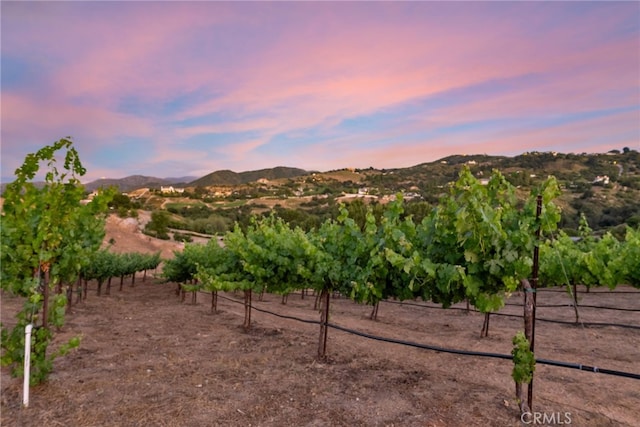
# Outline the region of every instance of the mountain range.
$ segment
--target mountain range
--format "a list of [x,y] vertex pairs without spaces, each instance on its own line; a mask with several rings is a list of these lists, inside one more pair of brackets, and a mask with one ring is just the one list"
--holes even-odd
[[162,178],[138,175],[134,175],[119,179],[100,179],[84,184],[87,191],[93,191],[99,188],[116,187],[122,192],[128,192],[137,189],[146,187],[157,188],[161,186],[198,187],[219,186],[229,186],[246,184],[257,181],[261,179],[273,180],[285,178],[293,178],[309,174],[311,172],[299,168],[285,167],[277,167],[252,171],[240,172],[240,173],[229,170],[221,170],[213,172],[202,177],[189,176],[176,178]]

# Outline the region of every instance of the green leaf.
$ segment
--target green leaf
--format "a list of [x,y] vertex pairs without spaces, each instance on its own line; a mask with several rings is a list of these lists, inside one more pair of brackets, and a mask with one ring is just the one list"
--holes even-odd
[[470,250],[465,250],[464,253],[465,260],[469,263],[475,263],[479,262],[479,258],[478,254]]

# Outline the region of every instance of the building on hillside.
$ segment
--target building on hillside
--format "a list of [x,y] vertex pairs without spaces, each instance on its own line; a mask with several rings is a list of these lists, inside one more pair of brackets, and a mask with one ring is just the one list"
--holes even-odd
[[171,193],[182,193],[184,192],[184,188],[174,188],[173,186],[169,186],[167,187],[161,186],[160,190],[162,194]]
[[598,184],[607,185],[610,183],[610,178],[606,175],[602,176],[598,176],[594,179],[592,183],[594,184]]

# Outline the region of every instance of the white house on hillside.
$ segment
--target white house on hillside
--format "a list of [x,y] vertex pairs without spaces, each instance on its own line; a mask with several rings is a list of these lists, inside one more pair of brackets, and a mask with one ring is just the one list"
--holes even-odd
[[173,186],[169,186],[167,187],[161,186],[160,191],[161,189],[161,193],[182,193],[184,192],[184,188],[174,188]]
[[593,184],[601,183],[604,185],[608,185],[610,181],[610,178],[606,175],[602,176],[598,176],[594,179]]

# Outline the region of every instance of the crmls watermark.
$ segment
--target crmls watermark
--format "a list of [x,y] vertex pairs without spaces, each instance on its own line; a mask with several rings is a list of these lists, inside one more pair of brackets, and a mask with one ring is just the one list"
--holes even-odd
[[572,422],[572,414],[569,412],[523,412],[520,418],[523,424],[528,425],[570,425]]

